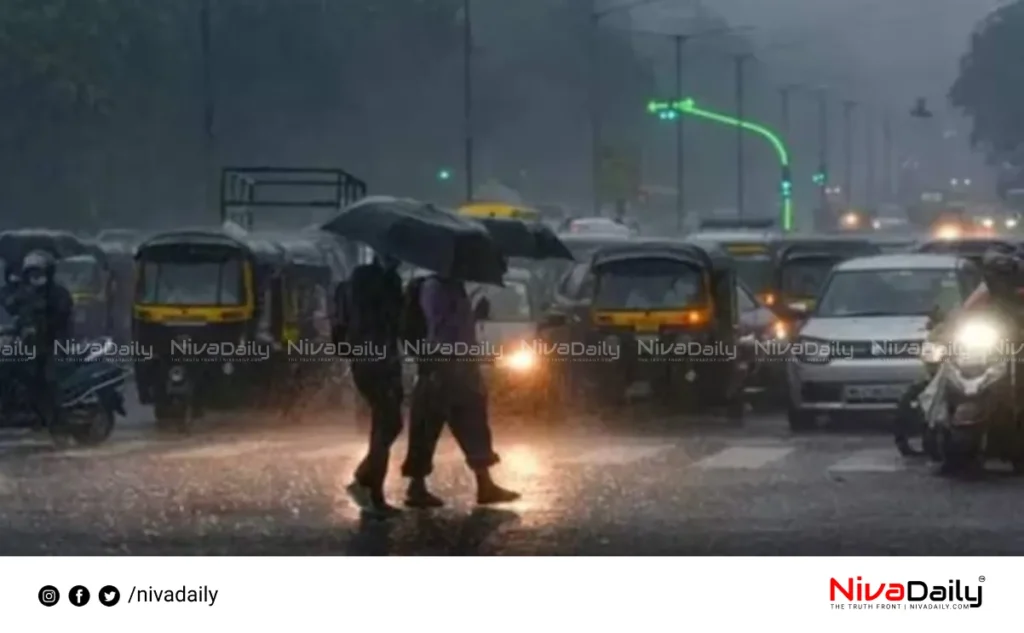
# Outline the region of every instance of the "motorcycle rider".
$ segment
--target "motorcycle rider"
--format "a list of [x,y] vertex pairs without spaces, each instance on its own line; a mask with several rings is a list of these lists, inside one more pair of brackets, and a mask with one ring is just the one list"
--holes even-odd
[[56,345],[58,341],[68,341],[72,335],[73,301],[70,292],[55,280],[56,263],[53,257],[45,251],[33,251],[24,258],[21,268],[22,283],[12,298],[12,314],[25,342],[34,352],[34,356],[27,361],[27,385],[31,405],[35,407],[42,423],[54,433],[59,435],[64,426],[60,404],[60,391],[57,383],[56,366],[60,359],[56,358]]

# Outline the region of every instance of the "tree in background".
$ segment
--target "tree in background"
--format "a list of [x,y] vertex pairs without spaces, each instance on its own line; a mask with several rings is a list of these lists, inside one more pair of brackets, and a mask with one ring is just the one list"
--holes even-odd
[[974,144],[983,147],[993,160],[1002,160],[1018,152],[1024,143],[1024,88],[1024,68],[1018,62],[1024,55],[1024,1],[1019,0],[993,12],[980,23],[971,39],[970,48],[961,61],[959,75],[949,93],[950,101],[972,120],[973,126],[971,139]]

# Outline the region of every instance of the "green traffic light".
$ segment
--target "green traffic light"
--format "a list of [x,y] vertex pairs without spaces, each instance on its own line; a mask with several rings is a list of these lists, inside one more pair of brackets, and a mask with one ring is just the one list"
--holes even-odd
[[437,177],[439,180],[446,181],[452,179],[452,172],[447,169],[443,169],[438,172]]

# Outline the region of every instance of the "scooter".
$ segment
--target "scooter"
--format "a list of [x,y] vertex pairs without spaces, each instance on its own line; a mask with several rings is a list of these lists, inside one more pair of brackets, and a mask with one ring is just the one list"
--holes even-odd
[[[65,427],[60,429],[46,429],[57,444],[63,446],[70,440],[81,446],[99,445],[109,439],[118,415],[125,416],[123,389],[129,373],[110,359],[117,351],[117,346],[110,338],[105,337],[83,348],[83,354],[78,358],[62,359],[57,363],[56,375]],[[0,428],[29,429],[41,429],[44,425],[27,384],[33,377],[29,375],[28,363],[23,360],[5,363],[1,367],[3,389],[0,393]],[[0,345],[6,345],[10,349],[28,349],[20,345],[12,330],[0,330]]]
[[953,474],[983,466],[986,460],[994,459],[1010,463],[1016,472],[1024,472],[1024,417],[1018,393],[1017,362],[1011,342],[1020,339],[1010,321],[995,313],[973,315],[962,323],[955,334],[955,347],[947,354],[943,364],[944,384],[928,413],[928,428],[925,435],[925,449],[933,461],[938,463],[942,474]]

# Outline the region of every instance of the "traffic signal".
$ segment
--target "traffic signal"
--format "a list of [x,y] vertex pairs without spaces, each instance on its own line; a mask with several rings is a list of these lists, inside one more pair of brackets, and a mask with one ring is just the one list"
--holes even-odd
[[659,119],[669,121],[677,120],[681,114],[675,110],[664,110],[658,113]]
[[784,166],[782,171],[781,186],[781,193],[784,198],[790,198],[792,195],[792,183],[791,174],[788,166]]
[[446,181],[451,180],[452,176],[452,171],[448,169],[440,169],[437,174],[437,179],[441,181]]

